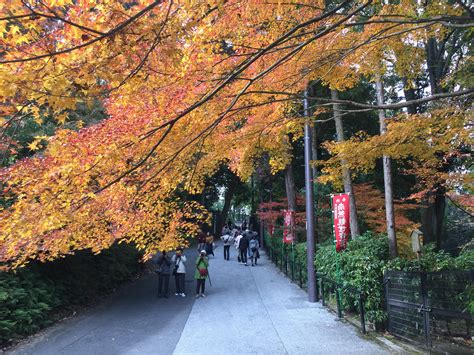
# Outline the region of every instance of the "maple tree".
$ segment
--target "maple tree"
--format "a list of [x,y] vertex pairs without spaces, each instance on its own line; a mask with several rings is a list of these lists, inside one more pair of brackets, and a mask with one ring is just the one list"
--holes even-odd
[[[79,103],[90,104],[100,98],[109,116],[105,121],[78,130],[58,129],[52,138],[39,137],[29,148],[36,149],[40,143],[48,143],[42,154],[19,162],[0,173],[8,206],[0,212],[0,261],[14,267],[23,265],[31,259],[49,260],[85,247],[98,252],[117,240],[133,242],[149,256],[159,248],[174,248],[195,232],[198,224],[207,220],[207,213],[197,203],[180,199],[177,192],[199,193],[207,179],[225,163],[244,180],[250,176],[260,156],[267,153],[272,172],[283,170],[292,158],[288,135],[301,136],[303,121],[295,105],[309,81],[318,81],[338,90],[350,89],[362,76],[376,73],[385,47],[395,51],[407,36],[442,36],[445,28],[466,25],[463,6],[436,0],[421,17],[416,11],[416,2],[405,0],[398,5],[381,6],[370,1],[343,1],[326,6],[324,1],[295,1],[268,3],[255,0],[173,1],[52,0],[35,2],[8,0],[0,5],[0,101],[5,110],[2,127],[9,127],[27,116],[41,122],[45,112],[63,124]],[[421,99],[428,102],[437,98],[472,94],[472,90],[462,89]],[[377,109],[378,105],[366,105],[368,109]],[[455,120],[459,115],[445,113]],[[319,104],[324,105],[324,98],[317,98]]]

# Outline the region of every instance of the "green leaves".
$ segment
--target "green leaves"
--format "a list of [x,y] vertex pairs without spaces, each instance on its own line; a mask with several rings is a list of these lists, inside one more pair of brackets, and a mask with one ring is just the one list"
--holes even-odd
[[129,279],[140,270],[139,260],[141,256],[133,246],[123,244],[119,246],[115,245],[111,248],[96,256],[89,251],[83,251],[51,263],[43,264],[31,264],[15,273],[0,273],[0,344],[7,343],[13,339],[33,333],[53,322],[59,309],[69,308],[79,304],[85,304],[109,292],[125,281]]
[[[365,304],[367,319],[372,322],[377,323],[384,321],[386,316],[383,307],[383,268],[389,257],[388,248],[388,239],[383,235],[377,235],[371,232],[367,232],[355,240],[349,242],[347,248],[344,252],[339,253],[339,265],[341,281],[343,284],[360,290],[365,294],[366,298]],[[334,245],[331,243],[326,246],[321,247],[317,252],[315,258],[315,265],[318,271],[325,274],[330,278],[336,280],[338,276],[336,270],[336,254]],[[357,309],[359,300],[356,296],[348,293],[343,293],[342,302],[344,308],[348,310],[353,310]]]

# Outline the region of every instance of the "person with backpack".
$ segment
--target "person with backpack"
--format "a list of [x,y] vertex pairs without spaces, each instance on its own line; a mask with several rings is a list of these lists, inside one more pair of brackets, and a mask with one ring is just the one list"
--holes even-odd
[[250,241],[249,244],[250,255],[251,263],[252,266],[257,265],[258,254],[259,246],[260,248],[259,243],[256,235],[254,235]]
[[182,248],[178,248],[173,256],[171,260],[175,266],[173,272],[174,277],[175,275],[175,281],[176,289],[175,296],[179,296],[184,297],[186,296],[185,291],[185,278],[186,268],[185,264],[187,260]]
[[171,269],[170,267],[172,262],[170,258],[167,254],[164,249],[157,259],[157,267],[156,271],[158,274],[158,299],[163,297],[168,298],[168,294],[170,274]]
[[224,250],[224,259],[228,261],[230,257],[230,247],[233,241],[233,238],[231,234],[233,232],[229,231],[229,234],[224,234],[221,238],[222,242],[223,240]]
[[196,289],[196,294],[195,298],[197,299],[200,297],[206,298],[205,289],[205,282],[208,277],[208,271],[209,261],[207,257],[207,254],[205,250],[201,250],[200,254],[196,260],[195,278],[197,282]]

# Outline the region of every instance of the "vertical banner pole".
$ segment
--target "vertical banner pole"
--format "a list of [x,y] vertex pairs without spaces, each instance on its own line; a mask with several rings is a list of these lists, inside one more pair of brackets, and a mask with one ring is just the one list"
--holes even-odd
[[338,318],[342,318],[341,301],[340,290],[339,286],[341,281],[340,273],[339,258],[339,253],[337,249],[336,231],[335,230],[336,226],[335,222],[336,218],[335,217],[336,211],[334,207],[333,200],[333,196],[335,195],[331,195],[330,201],[331,201],[332,220],[333,228],[333,232],[334,248],[336,255],[336,298],[337,306]]
[[344,192],[343,194],[331,195],[331,204],[333,227],[334,244],[336,256],[336,293],[338,309],[338,317],[342,318],[342,306],[341,287],[342,283],[340,265],[340,257],[339,253],[345,249],[347,245],[347,241],[350,231],[350,195]]
[[308,286],[308,302],[316,302],[315,270],[314,265],[315,246],[314,237],[314,189],[312,171],[310,164],[311,158],[311,138],[309,116],[308,89],[305,90],[304,107],[304,116],[306,117],[304,129],[304,150],[305,172],[306,211],[306,223],[307,229],[306,233],[307,241],[307,264]]
[[294,267],[295,259],[294,246],[294,242],[291,243],[292,247],[291,264],[291,270],[292,280],[293,282],[295,278],[294,274],[295,276]]

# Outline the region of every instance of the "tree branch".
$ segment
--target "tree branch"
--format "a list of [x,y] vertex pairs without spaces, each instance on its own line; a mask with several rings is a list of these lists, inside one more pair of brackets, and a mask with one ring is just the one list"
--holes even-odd
[[97,42],[115,35],[121,31],[148,12],[150,11],[163,2],[165,0],[157,0],[145,8],[116,27],[104,34],[92,40],[77,46],[54,52],[27,58],[23,58],[8,60],[0,61],[0,64],[19,63],[32,61],[45,58],[67,53],[74,51],[78,49],[86,47]]
[[[319,97],[310,96],[306,96],[306,98],[322,102],[329,103],[335,103],[351,105],[357,107],[375,110],[386,109],[394,109],[403,108],[415,104],[419,104],[437,100],[442,99],[462,96],[466,96],[471,97],[474,93],[474,89],[468,89],[449,93],[444,93],[436,94],[426,97],[414,100],[406,101],[392,104],[378,105],[367,104],[359,102],[348,100],[335,100]],[[300,94],[287,92],[271,91],[248,91],[245,95],[254,94],[279,95],[289,96],[301,99],[305,98],[305,96]]]

